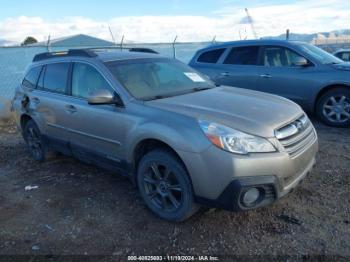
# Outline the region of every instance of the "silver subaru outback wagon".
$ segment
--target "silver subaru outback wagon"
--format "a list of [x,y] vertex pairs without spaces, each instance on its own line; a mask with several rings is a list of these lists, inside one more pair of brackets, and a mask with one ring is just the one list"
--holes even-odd
[[287,99],[265,93],[215,85],[205,77],[181,62],[154,54],[139,52],[101,52],[90,50],[73,50],[62,53],[44,53],[35,57],[15,95],[13,105],[18,126],[33,158],[43,162],[49,153],[57,151],[89,163],[113,170],[130,178],[137,187],[146,205],[159,217],[172,221],[181,221],[191,216],[201,205],[234,211],[247,210],[271,204],[288,193],[300,183],[314,166],[317,149],[317,135],[312,124],[300,107]]

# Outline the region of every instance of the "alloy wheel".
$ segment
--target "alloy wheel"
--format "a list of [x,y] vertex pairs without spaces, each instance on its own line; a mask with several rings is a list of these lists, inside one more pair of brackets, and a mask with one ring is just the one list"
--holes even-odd
[[350,98],[344,95],[338,95],[336,96],[330,96],[326,101],[323,106],[323,113],[326,118],[331,122],[338,123],[342,123],[346,122],[350,120]]
[[176,176],[170,169],[163,165],[155,163],[152,163],[145,171],[143,175],[143,184],[147,197],[153,205],[162,210],[170,212],[175,211],[181,207],[183,199],[183,190]]

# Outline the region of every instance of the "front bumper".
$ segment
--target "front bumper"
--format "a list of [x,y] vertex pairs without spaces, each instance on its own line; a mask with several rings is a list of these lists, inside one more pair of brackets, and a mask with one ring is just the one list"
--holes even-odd
[[[207,206],[221,208],[229,210],[243,210],[260,207],[272,203],[292,191],[305,177],[312,169],[316,161],[315,159],[318,148],[317,137],[307,148],[296,157],[291,157],[287,152],[281,152],[258,154],[251,154],[248,156],[235,155],[224,151],[213,146],[201,154],[197,154],[182,152],[178,152],[183,159],[191,177],[195,196],[196,202]],[[262,188],[265,193],[265,200],[252,207],[244,207],[241,203],[242,193],[246,189],[251,187]]]
[[[315,160],[313,160],[303,173],[302,173],[291,182],[287,187],[283,188],[280,187],[278,179],[276,176],[266,176],[248,177],[240,178],[236,179],[230,183],[220,195],[217,199],[214,200],[196,196],[195,200],[198,203],[205,206],[224,209],[231,211],[242,211],[262,207],[271,204],[276,201],[290,192],[303,181],[304,178],[311,172],[313,167],[315,164]],[[257,188],[261,194],[261,196],[255,204],[251,206],[246,206],[243,202],[243,195],[249,188]]]

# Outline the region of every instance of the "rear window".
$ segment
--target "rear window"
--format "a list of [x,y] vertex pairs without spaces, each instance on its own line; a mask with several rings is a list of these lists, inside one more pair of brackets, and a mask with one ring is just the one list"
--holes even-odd
[[37,66],[37,67],[32,68],[27,74],[23,80],[22,83],[22,85],[28,88],[36,88],[36,86],[39,76],[40,73],[42,68],[41,66]]
[[42,89],[48,91],[64,94],[66,93],[68,76],[69,64],[70,63],[55,63],[53,64],[48,64],[40,78],[38,86]]
[[206,63],[217,63],[217,62],[225,50],[226,49],[216,49],[214,50],[208,51],[201,54],[198,59],[197,62]]
[[257,65],[258,63],[258,59],[259,47],[257,46],[251,46],[249,47],[240,47],[232,48],[230,52],[226,58],[224,62],[224,64],[243,65]]

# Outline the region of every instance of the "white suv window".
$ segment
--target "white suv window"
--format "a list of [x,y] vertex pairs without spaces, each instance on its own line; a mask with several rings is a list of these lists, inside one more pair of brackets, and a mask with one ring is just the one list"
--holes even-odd
[[299,58],[303,58],[302,56],[291,50],[287,48],[276,46],[273,46],[269,47],[265,47],[262,55],[263,57],[263,65],[269,67],[296,67],[295,63]]
[[216,64],[219,59],[224,52],[225,50],[225,48],[220,48],[222,49],[218,49],[207,51],[203,53],[198,57],[197,62],[202,63],[211,63]]
[[224,62],[224,64],[240,65],[257,65],[258,60],[259,48],[258,46],[248,46],[244,47],[236,47],[232,48],[230,52],[227,56]]

